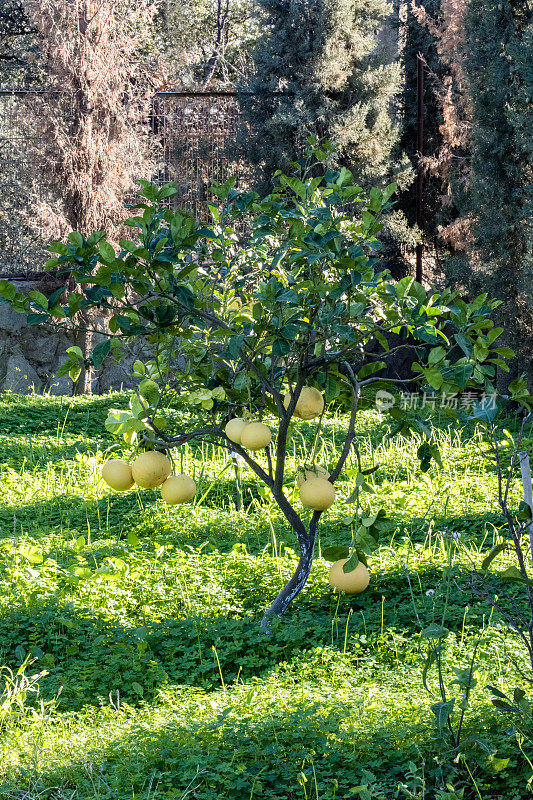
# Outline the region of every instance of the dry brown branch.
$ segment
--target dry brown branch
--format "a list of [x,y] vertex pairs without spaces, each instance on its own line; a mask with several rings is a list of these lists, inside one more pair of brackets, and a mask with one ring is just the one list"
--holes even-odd
[[133,188],[137,179],[150,177],[153,161],[149,139],[150,82],[147,67],[138,57],[139,42],[156,8],[152,0],[28,0],[26,6],[28,16],[42,38],[43,61],[48,83],[45,94],[31,97],[29,112],[40,135],[31,160],[35,180],[45,187],[51,200],[32,213],[42,230],[57,237],[58,229],[73,229],[82,232],[105,228],[115,238],[124,198]]

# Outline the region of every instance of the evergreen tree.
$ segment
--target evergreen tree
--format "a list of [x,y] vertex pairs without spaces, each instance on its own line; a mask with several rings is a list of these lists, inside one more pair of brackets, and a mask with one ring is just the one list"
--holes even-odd
[[[443,204],[441,178],[437,171],[438,154],[442,147],[442,131],[443,118],[441,97],[446,73],[444,66],[439,59],[435,37],[413,12],[406,9],[406,16],[400,28],[403,83],[401,100],[402,110],[402,124],[401,147],[415,167],[418,161],[417,138],[417,99],[418,95],[417,80],[417,57],[420,53],[424,60],[424,143],[423,152],[425,164],[423,203],[423,232],[427,241],[432,241],[436,238],[438,225],[442,224]],[[414,181],[400,197],[400,205],[409,223],[415,225],[416,187]],[[440,0],[424,0],[423,9],[434,18],[438,17],[440,9]]]
[[[399,148],[400,126],[393,113],[401,86],[401,68],[398,60],[397,33],[390,21],[392,9],[387,0],[258,0],[265,20],[264,32],[253,54],[254,70],[239,91],[243,120],[243,142],[246,159],[259,168],[259,189],[267,189],[275,169],[284,169],[294,160],[309,133],[328,138],[339,146],[338,156],[353,172],[356,180],[363,185],[374,184],[381,186],[396,180],[401,190],[410,184],[413,178],[411,164]],[[394,232],[394,238],[414,243],[402,216],[397,213],[389,217],[389,230]]]
[[533,208],[533,153],[532,132],[533,64],[532,60],[533,26],[527,0],[471,0],[466,21],[467,51],[465,63],[472,107],[472,151],[470,184],[465,192],[456,196],[463,217],[470,222],[471,245],[466,257],[450,259],[449,268],[451,276],[472,291],[487,291],[501,300],[500,320],[508,329],[514,345],[521,355],[520,370],[527,368],[533,379],[533,243],[532,230]]
[[31,24],[26,11],[23,0],[3,0],[0,4],[0,84],[2,88],[11,87],[16,88],[33,84],[39,81],[40,75],[36,65],[37,33],[35,29]]

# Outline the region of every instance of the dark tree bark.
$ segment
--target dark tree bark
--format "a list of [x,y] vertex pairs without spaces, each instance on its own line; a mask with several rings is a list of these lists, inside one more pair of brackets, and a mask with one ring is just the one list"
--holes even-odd
[[292,577],[279,593],[275,600],[266,610],[261,623],[261,627],[268,628],[272,617],[283,615],[291,602],[299,593],[307,582],[313,562],[318,528],[318,522],[321,512],[315,512],[311,520],[308,533],[297,533],[300,552],[300,558],[296,569]]

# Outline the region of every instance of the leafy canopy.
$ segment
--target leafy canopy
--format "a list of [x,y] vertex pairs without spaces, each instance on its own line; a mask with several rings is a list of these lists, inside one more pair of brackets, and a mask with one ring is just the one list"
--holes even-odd
[[[301,386],[312,383],[322,389],[328,402],[350,403],[354,388],[358,394],[372,383],[376,389],[388,385],[380,375],[390,359],[389,334],[399,334],[417,353],[412,381],[430,392],[456,393],[474,385],[492,394],[495,365],[503,366],[511,351],[494,343],[503,330],[495,327],[489,316],[495,305],[482,295],[469,304],[450,291],[428,291],[409,276],[395,282],[376,260],[383,214],[391,208],[395,186],[367,191],[355,183],[350,170],[327,168],[333,147],[311,136],[304,158],[292,164],[290,174],[277,173],[273,193],[263,198],[235,187],[235,178],[213,188],[215,199],[207,204],[210,220],[200,223],[184,210],[169,208],[169,199],[177,193],[175,184],[156,185],[142,180],[134,215],[125,222],[137,233],[136,240],[121,240],[118,251],[100,230],[86,237],[77,231],[50,246],[55,255],[46,266],[74,279],[76,291],[60,288],[48,298],[35,290],[25,297],[6,281],[0,282],[0,294],[17,310],[28,313],[28,324],[51,322],[60,327],[76,324],[80,312],[96,309],[109,315],[109,334],[89,355],[72,346],[61,372],[75,379],[82,365],[99,367],[110,354],[119,362],[128,340],[144,336],[151,349],[151,357],[135,365],[136,374],[156,381],[160,390],[150,402],[133,398],[130,411],[109,420],[110,428],[131,443],[142,433],[154,429],[154,415],[168,406],[183,406],[211,424],[208,435],[223,436],[220,422],[246,409],[255,418],[272,411],[282,419],[291,418]],[[283,407],[283,395],[289,386],[295,392],[288,410]],[[397,407],[393,412],[403,430],[410,423]]]

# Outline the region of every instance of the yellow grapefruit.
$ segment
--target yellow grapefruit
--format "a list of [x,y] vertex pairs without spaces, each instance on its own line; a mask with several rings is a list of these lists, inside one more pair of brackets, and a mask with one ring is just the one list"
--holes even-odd
[[110,459],[103,467],[101,471],[101,475],[105,482],[112,488],[119,491],[123,491],[131,488],[134,483],[131,466],[124,459]]
[[132,468],[133,479],[140,487],[147,488],[154,488],[162,484],[170,474],[171,470],[171,464],[168,458],[162,453],[154,451],[147,451],[139,455],[133,463]]
[[161,486],[161,496],[164,501],[171,505],[185,503],[192,500],[196,492],[196,485],[193,479],[189,475],[180,474],[182,475],[171,476],[167,478]]
[[[291,400],[292,396],[292,392],[287,392],[284,396],[284,408],[287,409]],[[294,416],[299,418],[300,416],[299,412],[298,411],[298,404],[297,402],[294,412]]]
[[330,477],[330,473],[322,467],[316,466],[311,469],[306,469],[305,472],[301,470],[297,473],[296,480],[296,486],[300,489],[303,483],[307,480],[313,479],[318,477],[326,480]]
[[309,420],[321,415],[324,408],[324,399],[319,390],[313,387],[304,386],[301,391],[297,404],[296,409],[300,417],[305,420]]
[[305,507],[318,511],[323,511],[330,507],[335,501],[336,494],[333,486],[327,479],[320,477],[313,477],[303,482],[300,488],[300,500]]
[[259,422],[254,422],[246,425],[241,432],[241,443],[244,448],[254,451],[266,448],[270,444],[271,438],[271,432],[267,425]]
[[369,583],[370,577],[367,567],[360,561],[357,566],[353,571],[346,573],[343,572],[343,566],[349,559],[341,559],[332,564],[329,574],[329,582],[332,587],[349,594],[356,594],[364,591],[367,587]]
[[241,443],[241,435],[244,428],[248,423],[242,418],[233,418],[226,424],[225,429],[226,436],[232,441],[239,444]]
[[[302,419],[307,420],[313,419],[321,414],[324,408],[324,398],[318,389],[305,385],[302,389],[295,408],[294,415]],[[289,392],[284,395],[284,406],[286,410],[293,395]]]

